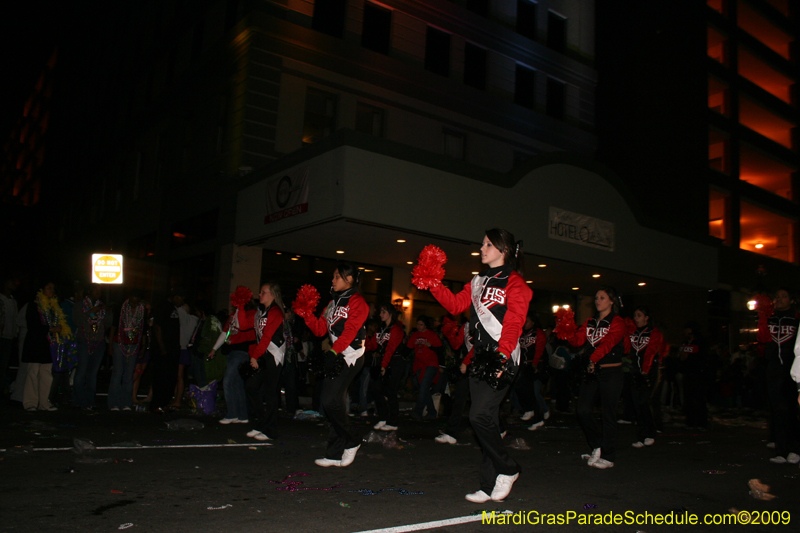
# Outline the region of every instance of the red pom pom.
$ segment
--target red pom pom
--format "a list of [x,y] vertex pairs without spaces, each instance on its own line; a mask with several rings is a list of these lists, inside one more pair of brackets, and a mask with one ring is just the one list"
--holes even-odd
[[572,337],[575,333],[577,329],[577,325],[574,320],[574,312],[570,309],[559,308],[556,312],[556,324],[554,331],[559,339],[566,340]]
[[760,294],[755,297],[756,305],[756,309],[758,312],[760,320],[761,319],[769,318],[774,312],[774,304],[771,298],[766,295]]
[[418,263],[412,271],[412,283],[419,289],[428,289],[439,286],[445,274],[443,266],[447,260],[446,254],[439,248],[433,245],[428,245],[423,248],[418,259]]
[[242,308],[248,303],[252,300],[253,296],[252,292],[249,288],[242,286],[238,286],[235,292],[231,294],[231,305],[236,308]]
[[302,285],[298,291],[295,299],[292,303],[292,308],[297,315],[304,318],[308,316],[313,316],[315,310],[320,300],[320,296],[316,288],[310,285]]
[[636,331],[637,327],[635,323],[631,318],[627,317],[624,320],[624,321],[626,325],[628,334],[632,334]]
[[453,320],[446,316],[443,320],[443,324],[441,328],[442,333],[446,338],[450,339],[456,336],[458,332],[459,327],[457,323]]

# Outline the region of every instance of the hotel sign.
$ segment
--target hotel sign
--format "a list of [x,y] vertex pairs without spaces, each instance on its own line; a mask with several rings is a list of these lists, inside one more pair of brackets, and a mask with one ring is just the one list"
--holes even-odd
[[266,215],[264,219],[264,225],[304,213],[308,211],[308,197],[309,187],[307,166],[288,173],[271,178],[267,182],[266,209]]
[[576,244],[610,251],[614,251],[615,237],[614,223],[575,213],[551,206],[549,214],[549,238],[565,241]]

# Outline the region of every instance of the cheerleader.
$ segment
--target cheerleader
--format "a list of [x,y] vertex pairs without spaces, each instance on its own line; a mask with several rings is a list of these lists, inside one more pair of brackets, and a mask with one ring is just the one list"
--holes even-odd
[[685,339],[679,349],[680,355],[680,371],[683,375],[683,381],[685,405],[686,425],[688,429],[698,428],[703,429],[708,429],[708,421],[706,399],[706,391],[708,384],[707,376],[708,358],[708,345],[701,333],[701,328],[699,324],[693,321],[688,321],[684,331]]
[[[476,276],[456,295],[441,284],[441,277],[437,280],[416,279],[418,288],[430,288],[432,294],[449,313],[458,314],[470,309],[470,327],[474,345],[469,379],[471,403],[469,419],[483,453],[479,490],[465,496],[472,503],[483,503],[490,500],[501,501],[508,496],[520,472],[520,465],[511,458],[503,447],[499,421],[499,408],[518,369],[519,361],[519,339],[532,294],[521,275],[522,265],[521,242],[516,242],[512,234],[502,229],[487,230],[481,246],[481,260],[488,268]],[[421,253],[420,267],[424,267]]]
[[321,316],[317,319],[311,311],[295,308],[295,312],[303,318],[313,334],[319,337],[328,334],[333,347],[324,354],[325,377],[321,398],[322,406],[331,426],[325,457],[314,461],[318,466],[327,467],[331,466],[346,467],[352,463],[361,444],[361,438],[348,421],[345,398],[349,385],[362,369],[366,329],[364,325],[369,313],[368,305],[358,290],[359,270],[351,264],[340,263],[334,271],[331,291],[332,299]]
[[630,354],[633,364],[631,371],[632,379],[631,396],[637,422],[638,441],[631,445],[636,448],[653,445],[656,434],[656,428],[654,422],[654,414],[651,410],[650,405],[654,387],[658,380],[660,360],[664,358],[665,344],[660,330],[652,326],[649,309],[644,306],[640,306],[635,309],[633,319],[637,330],[629,334],[630,348]]
[[539,364],[546,345],[546,337],[542,329],[536,324],[535,317],[529,315],[526,320],[522,335],[520,339],[521,365],[520,375],[514,386],[514,393],[523,413],[519,420],[526,421],[532,420],[529,430],[537,430],[544,425],[544,420],[549,418],[549,410],[541,393],[541,389],[547,378],[546,371],[539,369]]
[[380,373],[377,379],[370,379],[370,384],[375,401],[379,422],[373,427],[377,430],[393,431],[398,429],[399,408],[398,391],[404,369],[405,363],[398,351],[405,335],[404,328],[398,320],[398,311],[391,305],[382,305],[379,310],[380,323],[376,335],[377,353],[381,354]]
[[768,385],[768,393],[771,411],[771,421],[774,437],[776,456],[771,458],[770,462],[778,464],[796,464],[800,462],[800,425],[797,418],[795,400],[796,385],[792,379],[791,368],[795,358],[792,349],[797,352],[796,342],[798,326],[798,315],[793,306],[794,302],[788,290],[782,288],[775,291],[772,309],[760,309],[757,339],[759,343],[765,343],[765,354],[767,361],[766,377]]
[[[590,356],[585,375],[580,387],[577,403],[577,413],[582,430],[592,450],[591,454],[586,454],[581,457],[589,460],[587,465],[600,469],[606,469],[614,466],[617,417],[616,416],[617,406],[621,396],[624,379],[622,364],[627,327],[624,321],[618,314],[620,305],[616,290],[610,287],[602,287],[595,295],[596,316],[589,319],[567,339],[575,347],[585,346],[585,355]],[[599,398],[602,411],[602,427],[598,427],[593,415],[593,408]]]
[[[261,286],[259,294],[259,305],[251,321],[243,309],[239,309],[238,318],[241,329],[254,328],[256,343],[250,345],[248,349],[250,367],[257,371],[245,381],[245,391],[253,410],[256,427],[246,434],[247,436],[262,441],[271,440],[277,437],[278,403],[278,384],[284,360],[286,345],[283,326],[284,310],[280,288],[277,283],[266,283]],[[264,387],[264,394],[260,392]]]
[[410,337],[407,343],[407,347],[414,350],[414,361],[412,371],[419,384],[419,391],[418,400],[412,413],[413,417],[418,420],[423,420],[423,413],[427,407],[426,419],[435,419],[438,415],[433,402],[431,388],[438,381],[439,367],[439,358],[433,348],[439,348],[443,345],[437,334],[432,330],[433,320],[429,317],[423,315],[418,318],[417,329]]

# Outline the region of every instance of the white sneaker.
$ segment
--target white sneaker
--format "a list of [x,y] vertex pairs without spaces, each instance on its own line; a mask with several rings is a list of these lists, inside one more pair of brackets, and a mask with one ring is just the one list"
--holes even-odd
[[614,465],[614,463],[605,459],[601,458],[598,458],[594,463],[590,463],[590,467],[591,466],[595,468],[602,469],[612,468]]
[[382,429],[386,424],[386,421],[382,421],[384,420],[380,421],[373,426],[373,429],[378,430]]
[[249,420],[247,419],[233,419],[233,422],[231,423],[245,424],[249,423]]
[[646,438],[644,441],[644,445],[647,446],[652,446],[654,443],[655,442],[653,438]]
[[238,418],[224,418],[220,420],[219,419],[219,423],[225,425],[239,422]]
[[596,460],[600,458],[601,451],[600,447],[592,450],[591,454],[582,454],[580,459],[587,460],[590,467]]
[[398,429],[398,427],[393,425],[385,424],[384,426],[380,428],[383,431],[397,431]]
[[511,476],[502,474],[498,475],[490,498],[495,501],[502,501],[508,496],[514,483],[519,478],[519,473],[518,473]]
[[367,417],[368,415],[368,411],[362,411],[360,414],[361,417]]
[[348,466],[352,464],[359,449],[361,445],[344,450],[342,457],[340,466],[344,467]]
[[770,442],[765,446],[772,449],[774,449],[776,446],[775,442]]
[[271,438],[266,435],[262,432],[258,432],[257,434],[253,435],[253,436],[256,440],[263,441],[272,440]]
[[113,411],[120,411],[119,407],[112,407],[108,410]]
[[534,431],[537,430],[544,425],[544,421],[540,421],[538,422],[533,424],[528,428],[530,431]]
[[534,416],[535,412],[533,411],[526,411],[520,418],[520,420],[524,421],[528,421],[529,420]]
[[473,503],[484,503],[492,499],[492,498],[483,491],[480,490],[474,493],[468,494],[465,497],[466,500]]
[[642,448],[646,445],[643,442],[639,441],[638,441],[634,443],[633,442],[632,447],[637,448]]
[[507,431],[503,431],[503,433],[502,431],[500,435],[502,440],[504,438],[507,436]]
[[550,412],[548,409],[548,411],[544,413],[543,418],[544,420],[548,420],[550,416]]
[[133,410],[130,408],[132,407],[126,406],[122,408],[122,411],[129,411]]
[[435,438],[435,442],[439,443],[448,444],[456,444],[458,440],[449,435],[443,433]]
[[247,432],[246,436],[251,438],[256,436],[256,435],[261,433],[259,430],[255,429],[252,430],[248,432]]
[[341,460],[333,460],[325,458],[315,459],[315,464],[322,467],[327,467],[334,466],[339,467],[343,466]]
[[785,464],[788,462],[786,457],[781,456],[777,456],[769,459],[770,463],[779,464]]
[[616,421],[618,424],[631,425],[632,423],[633,422],[628,420],[622,419],[620,419]]
[[786,458],[788,463],[791,464],[796,464],[800,463],[800,456],[796,453],[792,452],[788,454]]

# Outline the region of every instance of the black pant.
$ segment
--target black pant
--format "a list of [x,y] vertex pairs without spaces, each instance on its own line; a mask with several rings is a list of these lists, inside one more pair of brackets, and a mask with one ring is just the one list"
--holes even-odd
[[324,383],[320,398],[325,414],[331,425],[325,458],[333,460],[341,460],[343,451],[361,445],[361,439],[356,429],[350,425],[346,409],[346,396],[349,385],[359,373],[363,366],[364,360],[363,356],[358,358],[353,366],[346,366],[336,378],[324,378]]
[[[768,393],[771,412],[771,426],[774,434],[776,455],[785,457],[789,453],[800,453],[800,424],[798,420],[797,385],[792,379],[790,374],[791,364],[787,365],[782,364],[777,360],[770,360],[767,365],[766,374]],[[793,361],[793,357],[789,362]]]
[[451,412],[447,422],[445,433],[456,439],[460,438],[462,434],[470,425],[468,416],[465,416],[465,410],[470,398],[470,384],[469,379],[466,374],[462,374],[461,377],[451,382],[451,391],[453,391],[453,399]]
[[[590,376],[582,382],[577,403],[577,412],[580,425],[591,449],[601,448],[601,457],[611,462],[615,461],[615,454],[617,419],[617,408],[621,395],[624,382],[624,373],[621,367],[600,368],[595,380]],[[597,423],[593,415],[593,409],[599,398],[601,406],[602,418],[602,429]]]
[[704,428],[708,427],[706,396],[706,389],[707,385],[704,374],[701,369],[688,369],[684,374],[684,392],[686,423],[687,427],[700,427]]
[[255,421],[251,426],[271,438],[277,438],[278,404],[278,385],[283,365],[277,366],[273,355],[268,352],[258,359],[259,371],[250,377],[245,384],[245,392],[250,403]]
[[516,395],[523,412],[538,411],[538,409],[535,409],[536,403],[534,389],[534,383],[537,378],[537,373],[535,368],[530,363],[521,365],[519,374],[514,384],[514,391]]
[[150,411],[166,407],[171,401],[175,392],[175,388],[177,381],[177,374],[180,355],[180,350],[177,349],[170,352],[164,353],[154,354],[149,364],[152,368],[152,377],[153,381],[152,388],[153,395],[150,405]]
[[631,375],[631,384],[630,393],[637,423],[637,435],[640,442],[647,438],[655,438],[656,432],[653,414],[651,410],[651,398],[653,390],[652,381],[648,381],[647,377],[637,374]]
[[288,362],[284,361],[283,369],[280,375],[280,381],[285,391],[285,403],[286,411],[289,415],[293,415],[299,407],[298,378],[298,365],[296,361]]
[[518,463],[511,458],[502,444],[501,431],[499,423],[499,408],[510,386],[495,390],[487,383],[474,377],[469,377],[469,386],[472,403],[469,414],[469,419],[483,454],[482,463],[480,469],[480,489],[490,495],[494,487],[498,475],[513,475],[519,473],[521,469]]
[[379,420],[386,421],[388,425],[397,426],[399,417],[399,403],[398,392],[400,383],[405,367],[405,363],[400,356],[396,356],[391,358],[389,365],[385,368],[385,374],[376,378],[371,377],[369,384],[370,393],[374,398]]

